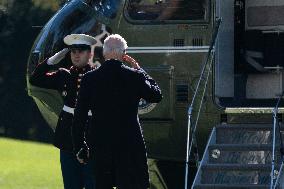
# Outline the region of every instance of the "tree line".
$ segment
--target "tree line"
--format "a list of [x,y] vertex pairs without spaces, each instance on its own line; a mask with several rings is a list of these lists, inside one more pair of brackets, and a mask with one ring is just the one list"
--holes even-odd
[[67,0],[0,0],[0,135],[2,136],[15,138],[41,141],[46,142],[52,141],[52,131],[43,119],[31,97],[27,96],[26,85],[26,70],[29,53],[35,39],[45,24],[64,3]]

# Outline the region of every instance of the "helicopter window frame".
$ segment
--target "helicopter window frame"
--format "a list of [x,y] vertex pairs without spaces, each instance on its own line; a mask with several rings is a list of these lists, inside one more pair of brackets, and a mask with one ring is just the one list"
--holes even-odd
[[169,19],[161,20],[147,19],[149,20],[143,19],[135,19],[130,16],[129,11],[128,7],[129,7],[132,0],[126,0],[126,2],[123,9],[124,16],[127,22],[134,24],[185,24],[183,23],[192,24],[207,24],[210,22],[211,14],[212,3],[211,0],[204,0],[207,1],[207,7],[205,8],[204,19],[199,19],[195,20],[193,19],[177,20]]

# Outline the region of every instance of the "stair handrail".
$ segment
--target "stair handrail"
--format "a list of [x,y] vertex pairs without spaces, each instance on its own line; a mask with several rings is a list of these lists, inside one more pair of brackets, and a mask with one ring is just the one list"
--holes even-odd
[[283,158],[281,164],[277,177],[277,178],[274,185],[273,189],[277,189],[276,188],[278,185],[280,177],[284,167],[284,165]]
[[[276,136],[276,128],[277,124],[279,128],[279,133],[280,131],[280,126],[278,123],[278,119],[277,115],[279,111],[279,106],[281,101],[284,94],[284,89],[279,97],[277,101],[276,105],[273,110],[273,131],[272,152],[271,169],[271,175],[270,173],[271,180],[270,185],[270,189],[275,189],[280,176],[280,171],[282,170],[283,166],[283,159],[282,161],[279,173],[278,174],[276,181],[275,178],[275,154]],[[280,140],[281,144],[280,151],[282,155],[282,160],[283,158],[283,148],[281,132],[280,134]]]
[[[185,189],[188,189],[188,178],[189,158],[191,153],[193,142],[195,142],[196,141],[195,136],[196,127],[199,119],[199,116],[201,109],[203,101],[207,87],[209,77],[211,70],[213,60],[210,61],[209,69],[208,74],[206,78],[205,85],[203,89],[202,97],[201,98],[201,102],[198,110],[197,119],[196,119],[194,127],[191,127],[192,116],[193,108],[197,94],[199,90],[202,79],[203,80],[206,67],[207,67],[212,51],[215,45],[216,40],[220,24],[221,24],[221,18],[217,18],[216,20],[216,24],[212,36],[211,41],[207,55],[207,56],[203,65],[201,73],[191,102],[189,107],[188,108],[188,114],[187,135],[187,151],[186,155],[185,174]],[[191,140],[190,141],[190,136],[192,136]]]

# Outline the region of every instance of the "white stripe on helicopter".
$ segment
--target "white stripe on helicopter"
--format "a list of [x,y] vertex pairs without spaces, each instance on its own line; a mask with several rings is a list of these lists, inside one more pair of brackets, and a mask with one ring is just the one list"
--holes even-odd
[[155,47],[128,47],[127,49],[127,53],[175,53],[192,52],[197,53],[208,52],[209,50],[209,46],[184,46],[180,47],[170,46],[157,46]]

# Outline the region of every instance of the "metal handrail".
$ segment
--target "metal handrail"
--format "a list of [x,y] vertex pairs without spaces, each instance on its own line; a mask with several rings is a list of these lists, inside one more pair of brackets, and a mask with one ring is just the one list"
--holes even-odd
[[277,185],[278,187],[277,183],[278,183],[283,170],[284,165],[283,158],[282,159],[281,166],[280,167],[277,178],[274,185],[273,189],[276,189]]
[[[194,140],[195,142],[195,133],[198,120],[201,109],[204,96],[207,88],[208,80],[210,74],[212,63],[212,61],[210,62],[208,74],[206,78],[205,86],[203,90],[201,101],[198,112],[197,119],[193,128],[191,126],[193,108],[197,94],[199,90],[202,79],[203,80],[205,71],[211,55],[211,53],[215,45],[216,40],[220,24],[221,24],[221,20],[219,17],[216,21],[216,23],[213,35],[212,34],[212,39],[207,56],[202,68],[201,74],[198,81],[197,86],[190,105],[188,109],[188,116],[187,135],[187,151],[186,156],[185,175],[185,189],[189,188],[188,187],[188,172],[189,164],[189,160]],[[192,136],[191,140],[190,141],[190,136]]]
[[[273,131],[272,152],[271,169],[271,176],[270,174],[271,180],[270,185],[270,189],[276,188],[277,184],[278,179],[279,180],[280,173],[279,171],[278,176],[276,180],[275,179],[275,154],[276,136],[276,128],[277,124],[279,128],[279,133],[280,131],[280,124],[279,126],[277,116],[278,112],[280,103],[284,94],[284,90],[278,99],[276,105],[273,110]],[[283,144],[282,143],[282,139],[281,132],[280,135],[280,140],[281,144],[280,151],[282,151]],[[283,166],[282,164],[281,167],[280,172]],[[282,156],[283,159],[283,155],[282,152],[281,152]],[[282,163],[283,165],[283,160]]]

